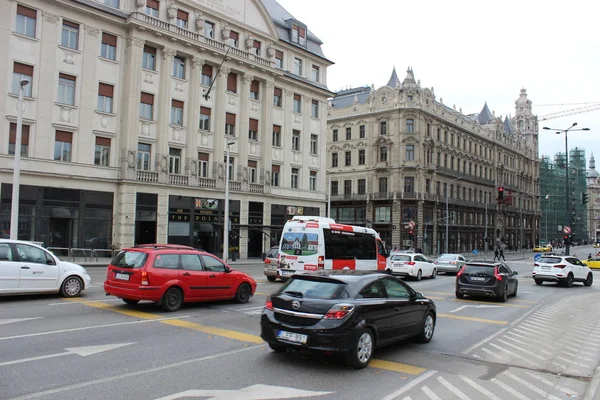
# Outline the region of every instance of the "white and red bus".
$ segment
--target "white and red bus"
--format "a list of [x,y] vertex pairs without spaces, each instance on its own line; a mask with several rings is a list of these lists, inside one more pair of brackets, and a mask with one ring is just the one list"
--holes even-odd
[[285,276],[304,271],[351,269],[349,270],[386,270],[387,252],[378,232],[370,228],[335,223],[335,219],[313,216],[295,216],[285,224],[281,237],[279,251],[280,275]]

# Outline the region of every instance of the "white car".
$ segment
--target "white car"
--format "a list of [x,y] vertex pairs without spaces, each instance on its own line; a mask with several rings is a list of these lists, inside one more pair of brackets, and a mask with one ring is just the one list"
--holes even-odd
[[387,272],[396,275],[407,277],[413,277],[417,280],[420,280],[423,276],[432,278],[436,278],[437,274],[437,269],[435,264],[422,254],[416,253],[405,253],[401,254],[394,254],[389,258],[388,263]]
[[91,282],[91,278],[85,269],[81,266],[73,263],[62,261],[53,254],[42,247],[26,241],[4,239],[0,239],[0,294],[4,295],[11,294],[58,293],[65,297],[75,297],[80,295],[82,291],[88,288]]
[[533,279],[537,285],[541,285],[546,281],[558,283],[570,288],[574,282],[581,282],[586,286],[592,286],[593,282],[593,274],[590,268],[581,262],[578,258],[572,256],[544,255],[534,263],[534,268],[532,274]]

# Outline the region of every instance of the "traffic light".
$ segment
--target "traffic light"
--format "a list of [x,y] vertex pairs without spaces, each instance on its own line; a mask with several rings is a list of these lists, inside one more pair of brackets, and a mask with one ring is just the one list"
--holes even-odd
[[498,198],[499,200],[503,200],[504,198],[504,187],[498,187]]
[[570,244],[569,235],[564,235],[563,239],[564,243],[564,245],[568,245],[567,246]]
[[582,204],[584,204],[588,203],[589,199],[589,194],[587,193],[583,193],[582,196]]

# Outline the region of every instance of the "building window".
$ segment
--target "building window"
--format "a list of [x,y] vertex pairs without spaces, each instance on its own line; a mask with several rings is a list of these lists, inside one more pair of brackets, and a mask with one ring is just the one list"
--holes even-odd
[[179,126],[183,126],[183,120],[184,102],[177,100],[172,99],[171,112],[171,116],[170,121],[171,125]]
[[333,142],[337,142],[338,140],[338,129],[333,129],[332,134],[332,140]]
[[156,48],[155,48],[145,45],[143,51],[143,57],[142,68],[145,69],[155,71],[156,69]]
[[318,135],[314,134],[311,134],[310,147],[310,154],[317,155],[318,153]]
[[150,171],[151,161],[151,145],[143,143],[138,143],[137,164],[137,169],[139,170]]
[[140,109],[140,118],[143,119],[153,121],[153,103],[154,95],[141,92]]
[[331,181],[330,184],[330,195],[333,196],[337,196],[339,191],[338,188],[338,181]]
[[412,119],[407,119],[406,122],[406,127],[407,133],[413,133],[414,131],[414,120]]
[[281,147],[281,126],[275,125],[273,125],[272,140],[272,146],[279,147]]
[[282,107],[282,89],[280,88],[274,88],[273,106],[278,107]]
[[296,113],[301,113],[301,95],[297,94],[294,94],[293,99],[293,111]]
[[309,190],[312,191],[316,191],[317,189],[317,171],[310,171],[309,182]]
[[365,160],[365,151],[364,149],[360,149],[358,153],[358,164],[361,165],[365,165],[366,161]]
[[146,0],[146,5],[145,12],[146,14],[155,18],[158,18],[159,6],[159,1],[157,0]]
[[258,141],[258,129],[259,121],[256,119],[250,118],[249,121],[249,132],[248,139],[254,141]]
[[302,76],[303,66],[303,62],[302,60],[298,58],[294,58],[294,69],[293,71],[296,75],[301,76]]
[[215,24],[209,21],[205,21],[204,26],[204,36],[210,38],[214,38],[215,26]]
[[426,126],[426,134],[429,138],[431,135],[431,125],[428,123]]
[[298,189],[299,185],[299,169],[297,168],[292,168],[291,171],[291,188],[296,189]]
[[250,85],[250,99],[257,100],[259,100],[260,82],[257,80],[253,80]]
[[257,183],[257,161],[253,160],[249,160],[248,163],[248,175],[249,183]]
[[388,150],[386,145],[382,145],[379,149],[379,161],[382,162],[387,162],[388,158]]
[[291,33],[292,37],[292,42],[297,43],[303,46],[306,46],[306,29],[297,25],[293,24],[292,27]]
[[338,167],[338,153],[332,153],[332,167]]
[[387,121],[381,121],[380,124],[380,134],[383,135],[387,135]]
[[387,178],[383,177],[381,177],[378,182],[379,184],[379,192],[382,193],[387,193],[388,189]]
[[300,151],[300,131],[296,130],[293,130],[292,139],[292,150],[296,151]]
[[12,93],[18,95],[21,87],[20,83],[23,79],[29,81],[29,83],[23,87],[23,95],[26,97],[31,97],[32,93],[33,71],[33,66],[23,64],[14,62],[13,67],[13,72]]
[[16,32],[23,35],[30,37],[35,38],[36,34],[36,27],[37,11],[33,9],[21,5],[17,5],[16,26]]
[[108,59],[114,61],[116,60],[117,38],[116,36],[103,32],[102,35],[101,49],[100,56],[103,58]]
[[320,80],[320,70],[318,66],[314,65],[312,65],[311,76],[313,81],[315,82],[319,82]]
[[174,57],[173,68],[173,76],[180,79],[185,79],[185,58],[181,57]]
[[228,74],[227,83],[227,91],[231,93],[237,93],[237,74],[231,72]]
[[189,15],[187,12],[178,9],[177,12],[176,25],[180,27],[180,28],[187,29],[188,25],[188,19]]
[[254,40],[253,43],[254,54],[258,56],[262,55],[261,54],[261,42],[256,40]]
[[202,130],[206,131],[210,131],[211,109],[206,107],[200,107],[200,112],[199,129]]
[[211,65],[205,64],[202,66],[201,83],[202,85],[206,86],[210,86],[212,79],[213,72],[213,68]]
[[344,180],[344,195],[350,195],[352,192],[352,181],[350,180]]
[[319,102],[316,100],[312,100],[311,105],[311,116],[314,118],[319,118]]
[[181,172],[181,153],[182,153],[181,149],[171,148],[169,148],[169,173],[172,174],[180,174]]
[[404,180],[404,192],[411,193],[415,191],[414,182],[414,177],[405,177]]
[[412,101],[413,100],[413,96],[412,95],[408,95],[407,97],[408,101]]
[[235,114],[227,113],[226,114],[225,131],[225,135],[235,136],[235,132],[236,116]]
[[284,69],[283,68],[283,52],[279,50],[276,50],[275,53],[275,64],[276,68]]
[[59,131],[57,130],[55,133],[55,141],[54,156],[54,160],[58,161],[71,162],[72,132]]
[[346,151],[345,154],[345,166],[351,166],[351,151]]
[[359,194],[365,194],[366,192],[366,180],[364,179],[358,179],[357,184],[358,195]]
[[207,153],[203,153],[199,152],[198,154],[199,168],[199,176],[204,178],[208,177],[209,156],[209,154]]
[[101,166],[109,166],[109,160],[111,143],[111,139],[102,137],[96,137],[95,150],[94,161],[94,165]]
[[113,113],[113,104],[114,86],[102,83],[99,83],[98,94],[98,98],[97,111],[108,113]]
[[406,145],[406,161],[414,161],[415,152],[414,149],[414,145]]
[[[387,206],[380,206],[375,208],[375,218],[376,222],[390,222],[391,220],[391,207]],[[383,179],[387,179],[385,178],[380,178]]]
[[110,7],[114,8],[119,9],[120,5],[120,0],[104,0],[104,4]]
[[352,138],[352,131],[351,127],[347,127],[346,130],[346,140],[351,140]]
[[239,33],[235,31],[230,31],[230,33],[229,42],[231,46],[237,48],[239,45]]
[[78,48],[79,32],[79,24],[74,23],[66,20],[63,20],[61,40],[61,46],[75,50],[79,49]]
[[76,77],[61,73],[59,75],[58,91],[58,95],[57,102],[61,104],[71,105],[75,105],[75,93]]
[[272,171],[271,178],[271,186],[275,186],[276,187],[280,186],[280,165],[272,165],[272,168],[271,173]]
[[441,128],[437,128],[437,141],[440,141],[441,139]]
[[229,159],[229,163],[227,160],[227,156],[225,154],[224,157],[224,163],[227,165],[229,173],[229,181],[233,181],[234,179],[234,173],[235,167],[234,169],[235,159],[234,157],[230,157]]
[[426,179],[425,184],[425,192],[427,193],[431,193],[431,181],[430,179]]
[[359,138],[365,138],[366,136],[366,132],[365,125],[360,125],[359,128]]
[[[21,125],[21,157],[28,157],[28,149],[29,141],[30,125]],[[16,143],[17,123],[10,123],[9,136],[9,142],[8,155],[14,155],[16,150]]]

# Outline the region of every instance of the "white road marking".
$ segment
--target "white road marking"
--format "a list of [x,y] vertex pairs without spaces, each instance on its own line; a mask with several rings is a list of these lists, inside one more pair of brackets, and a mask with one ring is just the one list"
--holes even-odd
[[530,400],[529,398],[520,394],[520,393],[496,378],[492,378],[491,381],[501,388],[510,393],[521,400]]
[[508,354],[512,356],[523,360],[528,363],[533,364],[533,362],[529,360],[524,357],[519,355],[493,343],[489,343],[490,346],[494,347],[499,350]]
[[580,363],[566,358],[564,357],[558,356],[557,359],[558,359],[569,364],[580,366],[585,368],[592,369],[596,364],[597,363],[593,363],[593,365],[588,365],[584,363]]
[[[504,336],[505,339],[510,340],[517,342],[521,344],[524,344],[522,338],[521,340],[519,339],[508,336]],[[555,353],[550,352],[538,347],[536,350],[537,351],[545,353],[549,356],[553,355]],[[515,333],[509,332],[508,333],[509,335],[513,335]]]
[[529,371],[524,371],[525,373],[535,379],[536,379],[549,386],[557,389],[568,395],[568,396],[573,398],[578,396],[577,392],[564,387],[554,383],[540,376]]
[[462,379],[472,387],[478,391],[482,393],[490,400],[502,400],[491,392],[467,377],[460,375],[458,376]]
[[449,382],[442,377],[438,375],[437,379],[443,386],[451,392],[462,400],[471,400],[471,398],[466,395],[458,389],[455,387]]
[[475,306],[471,305],[466,305],[464,306],[458,307],[457,309],[449,311],[452,313],[454,313],[466,308],[484,309],[493,308],[500,308],[504,306],[488,305],[479,305]]
[[443,400],[435,394],[429,387],[425,386],[424,386],[420,389],[432,400]]
[[68,355],[78,355],[83,357],[96,354],[98,353],[115,349],[136,343],[132,342],[130,343],[112,344],[106,345],[90,346],[67,348],[65,348],[65,352],[41,356],[21,359],[4,362],[0,362],[0,367],[28,362],[33,361],[38,361],[44,359],[55,358]]
[[584,396],[583,400],[592,400],[600,384],[600,367],[597,367],[592,379]]
[[381,400],[394,400],[402,394],[408,391],[417,385],[418,385],[432,376],[438,372],[435,370],[430,370],[419,376],[400,388],[396,391],[382,398]]
[[226,400],[235,399],[240,400],[281,399],[315,397],[331,394],[336,392],[311,391],[279,386],[275,386],[260,384],[256,384],[237,390],[189,390],[171,395],[162,397],[155,400],[174,400],[183,398],[194,397],[210,398],[212,400]]
[[556,400],[560,400],[559,398],[548,393],[536,386],[531,384],[525,380],[505,370],[504,375],[518,382],[522,385],[542,396],[543,396],[544,399]]
[[0,325],[22,322],[39,319],[43,318],[45,317],[32,317],[30,318],[22,318],[4,319],[0,319]]
[[521,347],[508,342],[501,339],[497,339],[497,341],[505,345],[513,348],[530,355],[541,360],[546,360],[546,358],[539,355],[535,353],[525,349]]

